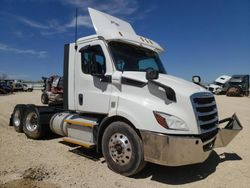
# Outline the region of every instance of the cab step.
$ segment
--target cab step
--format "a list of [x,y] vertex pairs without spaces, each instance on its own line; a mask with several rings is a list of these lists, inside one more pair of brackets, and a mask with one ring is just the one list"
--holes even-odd
[[65,119],[64,122],[68,123],[70,125],[79,125],[81,126],[94,128],[93,127],[98,124],[97,121],[97,119],[92,119],[84,117],[78,116],[78,117],[70,119]]
[[83,141],[75,138],[65,137],[64,136],[63,141],[74,144],[82,146],[86,148],[90,148],[89,149],[94,147],[96,145],[94,143]]

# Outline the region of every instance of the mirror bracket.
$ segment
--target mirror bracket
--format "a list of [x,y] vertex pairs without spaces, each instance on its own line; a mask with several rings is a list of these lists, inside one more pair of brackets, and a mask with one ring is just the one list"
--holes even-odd
[[149,80],[155,80],[159,78],[159,72],[156,70],[148,70],[146,73],[146,79]]

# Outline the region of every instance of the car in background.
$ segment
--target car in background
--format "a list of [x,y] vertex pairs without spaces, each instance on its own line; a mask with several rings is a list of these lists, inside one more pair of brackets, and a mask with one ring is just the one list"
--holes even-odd
[[34,91],[33,90],[33,85],[29,84],[22,84],[23,86],[23,91],[30,92]]
[[22,83],[16,82],[18,83],[14,83],[12,84],[14,92],[15,91],[23,91],[23,83]]
[[0,94],[4,94],[13,93],[13,89],[12,86],[9,85],[3,82],[0,82]]

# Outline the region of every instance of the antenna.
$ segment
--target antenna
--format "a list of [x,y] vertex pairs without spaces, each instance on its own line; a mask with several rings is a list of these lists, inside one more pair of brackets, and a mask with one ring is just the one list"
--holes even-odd
[[77,27],[77,18],[78,14],[78,10],[76,7],[75,18],[75,50],[77,50],[77,30],[78,32]]

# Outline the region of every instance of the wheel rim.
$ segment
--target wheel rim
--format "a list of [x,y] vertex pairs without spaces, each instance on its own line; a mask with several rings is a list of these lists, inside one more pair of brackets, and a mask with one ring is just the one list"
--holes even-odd
[[109,140],[109,153],[114,162],[120,165],[125,165],[129,163],[131,159],[132,153],[132,148],[129,140],[124,134],[118,133],[114,133]]
[[38,125],[38,121],[37,114],[34,112],[32,112],[28,114],[26,120],[26,126],[29,131],[35,131],[37,129]]
[[14,124],[15,126],[19,127],[20,125],[21,119],[20,121],[21,117],[20,118],[21,115],[20,110],[16,110],[14,114],[14,120],[13,118]]

